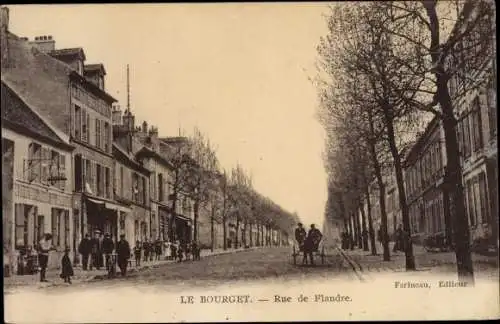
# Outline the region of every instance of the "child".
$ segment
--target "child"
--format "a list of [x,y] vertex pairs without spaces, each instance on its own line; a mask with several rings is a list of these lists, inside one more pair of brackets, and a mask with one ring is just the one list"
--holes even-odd
[[139,240],[138,240],[134,248],[134,254],[137,268],[139,265],[140,267],[141,255],[141,244]]
[[70,258],[69,257],[69,253],[70,249],[66,247],[64,255],[62,259],[62,272],[60,276],[64,280],[65,284],[66,282],[70,284],[72,283],[71,280],[71,276],[75,275],[74,274]]

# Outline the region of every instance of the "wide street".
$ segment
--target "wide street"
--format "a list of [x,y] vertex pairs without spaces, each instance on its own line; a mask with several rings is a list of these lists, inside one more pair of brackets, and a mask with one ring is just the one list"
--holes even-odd
[[[348,264],[337,250],[330,250],[325,252],[326,256],[324,265],[322,265],[319,255],[315,258],[316,267],[301,266],[302,257],[297,257],[297,265],[293,265],[291,254],[291,247],[275,247],[273,248],[259,248],[205,257],[198,261],[185,261],[155,265],[130,273],[124,278],[120,277],[113,279],[94,279],[82,282],[76,282],[70,286],[57,279],[47,286],[42,287],[44,291],[77,290],[101,289],[105,287],[113,288],[127,286],[141,286],[148,285],[167,288],[177,285],[198,287],[202,286],[215,286],[237,281],[250,283],[256,281],[270,279],[288,281],[294,279],[323,278],[340,277],[347,280],[356,278]],[[31,289],[40,288],[40,282],[28,287],[5,287],[6,293],[19,293]]]

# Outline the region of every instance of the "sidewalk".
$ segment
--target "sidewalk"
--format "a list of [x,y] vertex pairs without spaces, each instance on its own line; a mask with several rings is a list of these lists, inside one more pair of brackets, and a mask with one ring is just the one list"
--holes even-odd
[[[391,241],[390,246],[391,256],[390,254],[391,261],[383,261],[382,250],[380,244],[377,248],[378,255],[373,256],[370,251],[363,251],[362,249],[348,250],[341,250],[339,249],[350,265],[355,271],[363,274],[376,273],[384,273],[405,272],[405,254],[401,252],[392,252],[393,244]],[[420,271],[431,271],[437,273],[456,272],[456,258],[454,252],[427,252],[421,245],[413,245],[416,267]],[[475,272],[490,277],[494,277],[498,278],[498,258],[495,256],[486,256],[473,253],[472,256]]]
[[[26,287],[43,288],[51,286],[66,285],[60,277],[60,269],[52,269],[47,271],[46,276],[47,282],[39,282],[39,273],[32,275],[16,275],[4,278],[4,289]],[[71,278],[73,283],[87,282],[96,279],[107,279],[107,271],[104,269],[83,271],[82,267],[74,267],[74,276]],[[140,267],[133,266],[128,269],[128,273],[154,268],[167,264],[177,262],[173,260],[160,260],[156,261],[141,262]],[[247,249],[243,248],[222,250],[224,249],[218,249],[213,251],[207,250],[202,250],[199,257],[203,258],[213,256],[252,250],[259,247],[253,247]]]

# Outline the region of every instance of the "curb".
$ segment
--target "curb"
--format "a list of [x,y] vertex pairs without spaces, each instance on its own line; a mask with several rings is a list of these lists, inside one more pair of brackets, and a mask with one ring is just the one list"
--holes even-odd
[[366,282],[366,280],[362,274],[363,270],[363,268],[356,262],[345,253],[342,249],[337,246],[336,245],[336,249],[339,251],[342,256],[348,263],[351,267],[354,273],[361,282]]

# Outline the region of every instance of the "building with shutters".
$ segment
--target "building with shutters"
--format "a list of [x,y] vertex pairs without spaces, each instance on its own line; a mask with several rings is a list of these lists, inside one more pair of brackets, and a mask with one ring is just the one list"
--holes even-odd
[[[38,36],[31,40],[19,37],[7,31],[2,33],[3,54],[2,59],[2,76],[16,93],[25,100],[26,104],[66,137],[75,148],[71,158],[66,165],[72,165],[71,188],[67,189],[73,192],[70,216],[71,242],[79,242],[84,234],[98,230],[116,232],[119,212],[128,208],[114,201],[112,189],[112,178],[114,170],[114,163],[112,145],[112,104],[117,101],[104,90],[105,69],[102,65],[85,65],[86,57],[83,48],[56,49],[54,39],[50,36]],[[76,255],[77,244],[72,244],[72,252]]]
[[36,248],[44,233],[53,233],[53,244],[56,249],[49,259],[49,268],[57,267],[65,248],[73,248],[76,243],[73,239],[72,180],[71,155],[74,148],[69,142],[69,137],[56,130],[41,116],[28,106],[25,100],[9,86],[9,82],[2,79],[1,88],[2,146],[2,197],[4,269],[9,275],[18,273],[18,262],[27,249]]

